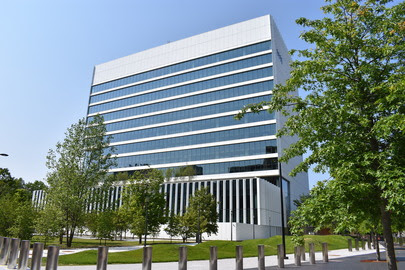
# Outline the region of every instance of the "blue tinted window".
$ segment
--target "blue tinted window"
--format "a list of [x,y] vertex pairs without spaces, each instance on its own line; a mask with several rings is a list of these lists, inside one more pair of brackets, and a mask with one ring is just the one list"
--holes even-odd
[[[168,109],[196,104],[228,98],[249,94],[261,92],[271,90],[273,85],[273,81],[266,81],[264,82],[241,86],[213,92],[181,98],[151,104],[128,109],[118,111],[109,113],[102,114],[105,121],[107,121],[126,117],[148,113],[156,111],[164,110]],[[89,117],[90,122],[94,117]]]
[[176,72],[196,67],[230,59],[245,55],[251,54],[262,51],[271,49],[271,42],[269,41],[256,44],[235,49],[211,55],[191,60],[176,64],[153,70],[137,74],[123,78],[108,82],[96,85],[91,88],[91,92],[94,93],[108,89],[143,80]]
[[244,116],[241,120],[235,120],[233,116],[229,116],[213,118],[202,120],[172,125],[168,125],[152,128],[144,129],[121,133],[111,135],[112,137],[111,142],[117,142],[136,139],[158,136],[179,133],[200,130],[233,125],[256,122],[261,121],[267,120],[274,119],[274,114],[270,114],[266,111],[263,111],[257,114],[255,113],[249,113]]
[[[272,135],[274,135],[276,131],[275,123],[271,125],[267,125],[245,128],[235,129],[224,131],[215,132],[198,134],[194,135],[163,139],[152,141],[143,142],[120,145],[115,146],[115,153],[119,154],[124,153],[128,153],[133,152],[167,148],[207,143],[239,139]],[[268,152],[273,153],[277,153],[276,148],[268,149]]]
[[257,103],[264,100],[267,100],[271,97],[267,96],[260,96],[254,98],[239,100],[231,102],[217,104],[213,105],[178,111],[139,118],[108,124],[106,126],[107,131],[113,131],[123,129],[131,128],[141,126],[154,124],[177,120],[190,118],[224,112],[228,111],[239,110],[244,106],[251,103]]
[[93,96],[90,97],[90,103],[98,102],[110,99],[152,89],[170,85],[192,80],[230,71],[238,70],[244,68],[250,67],[267,63],[271,63],[271,54],[259,56],[249,59],[242,60],[218,66],[216,66],[183,74],[148,82],[128,87],[123,88]]
[[97,105],[89,107],[89,114],[111,109],[130,105],[169,97],[193,92],[227,85],[261,78],[271,76],[272,74],[272,68],[270,67],[268,68],[260,69],[242,73],[231,75],[209,80],[194,83],[176,87],[141,95],[110,102]]
[[269,149],[276,147],[276,140],[270,140],[266,141],[243,143],[229,145],[215,146],[202,148],[165,152],[124,157],[118,157],[116,160],[117,163],[116,168],[129,167],[162,164],[177,162],[182,162],[223,158],[264,154],[268,154]]

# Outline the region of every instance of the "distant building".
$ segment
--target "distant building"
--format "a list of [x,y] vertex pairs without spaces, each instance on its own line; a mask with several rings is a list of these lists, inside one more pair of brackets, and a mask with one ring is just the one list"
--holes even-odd
[[[95,66],[88,108],[88,120],[98,113],[104,117],[108,132],[113,137],[112,144],[117,150],[117,165],[111,172],[130,172],[150,168],[165,170],[169,168],[177,169],[186,166],[193,166],[195,177],[174,177],[166,182],[162,188],[166,195],[168,208],[175,213],[184,213],[191,195],[200,187],[209,187],[211,193],[218,199],[219,233],[209,239],[230,239],[237,240],[266,237],[281,233],[281,221],[278,158],[284,149],[294,142],[295,138],[275,138],[276,130],[287,120],[281,115],[264,111],[258,114],[249,113],[240,121],[234,120],[234,116],[244,105],[270,99],[274,85],[282,83],[288,78],[290,58],[281,36],[271,17],[267,15],[170,43]],[[292,201],[308,191],[308,181],[306,173],[293,178],[287,173],[301,161],[301,156],[282,166],[286,213],[292,209]],[[110,198],[119,199],[121,187],[116,187]]]

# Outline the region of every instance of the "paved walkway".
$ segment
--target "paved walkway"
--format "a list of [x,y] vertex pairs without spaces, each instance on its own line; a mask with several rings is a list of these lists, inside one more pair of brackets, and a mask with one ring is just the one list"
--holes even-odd
[[[356,269],[364,270],[368,269],[373,270],[387,269],[386,262],[362,262],[362,260],[375,260],[375,250],[363,250],[350,252],[345,249],[329,251],[329,263],[323,263],[321,251],[316,253],[316,265],[310,265],[308,261],[308,252],[306,258],[307,260],[303,262],[301,268],[306,270],[319,269],[349,270]],[[142,264],[108,264],[108,270],[138,270],[142,269]],[[152,263],[152,270],[178,270],[178,262],[170,262],[168,263]],[[206,270],[209,268],[208,261],[188,261],[188,269],[193,270]],[[222,259],[218,261],[218,269],[222,270],[235,269],[235,259]],[[405,270],[405,248],[397,248],[398,269]],[[95,270],[97,266],[93,265],[88,266],[59,266],[58,270]],[[244,258],[244,269],[248,269],[250,270],[257,269],[257,257],[252,257],[250,258]],[[267,269],[277,269],[277,256],[266,256],[265,263]],[[293,254],[288,254],[289,259],[285,260],[285,268],[299,268],[294,265],[294,258]],[[385,256],[384,247],[381,246],[382,257],[384,260]],[[6,270],[6,266],[0,266],[0,270]]]

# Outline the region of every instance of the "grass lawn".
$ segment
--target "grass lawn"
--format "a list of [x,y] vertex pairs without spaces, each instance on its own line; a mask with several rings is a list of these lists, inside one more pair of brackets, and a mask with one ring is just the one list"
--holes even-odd
[[[96,248],[102,245],[103,246],[115,247],[134,246],[139,245],[137,240],[133,240],[129,238],[127,241],[113,241],[107,240],[107,241],[95,239],[79,238],[75,237],[73,240],[72,247],[68,248]],[[53,245],[60,246],[61,249],[65,249],[69,247],[66,246],[66,238],[63,239],[63,244],[59,244],[59,238],[55,238],[50,241],[46,241],[46,246]],[[40,242],[45,243],[44,238],[40,236],[34,236],[31,241],[32,243],[36,242]],[[159,243],[166,244],[170,243],[170,240],[166,240],[162,241],[158,240],[150,243]],[[182,241],[177,241],[179,243]]]
[[[246,240],[241,242],[221,241],[208,241],[195,246],[188,246],[188,260],[209,260],[209,246],[218,246],[218,258],[234,258],[235,254],[235,246],[242,245],[244,257],[250,257],[257,256],[257,245],[261,244],[265,245],[265,255],[276,255],[277,244],[281,244],[281,236],[270,237],[272,238],[262,239]],[[307,235],[305,238],[307,251],[309,243],[315,243],[316,252],[321,250],[321,243],[326,242],[328,243],[329,250],[347,248],[347,240],[349,237],[334,235],[321,236],[317,235]],[[64,255],[59,257],[59,265],[95,265],[97,260],[97,250],[91,250],[69,255]],[[178,261],[178,249],[180,245],[170,244],[153,244],[153,262],[163,262]],[[108,264],[142,263],[142,249],[141,249],[132,251],[113,253],[109,253],[108,260]],[[293,246],[291,242],[291,238],[287,235],[286,240],[286,253],[293,253]]]

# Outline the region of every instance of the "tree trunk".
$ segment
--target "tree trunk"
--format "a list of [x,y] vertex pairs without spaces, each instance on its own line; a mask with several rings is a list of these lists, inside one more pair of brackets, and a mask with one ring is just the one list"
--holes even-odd
[[382,198],[382,202],[380,207],[382,223],[383,230],[383,234],[385,239],[386,247],[386,255],[388,267],[389,270],[397,270],[397,265],[395,253],[394,244],[392,235],[391,222],[391,214],[390,212],[386,210],[386,200]]
[[143,237],[139,236],[138,237],[139,244],[142,244],[142,238]]
[[72,227],[70,231],[71,232],[67,231],[67,247],[71,247],[72,245],[73,238],[74,236],[75,228]]
[[59,244],[62,245],[63,243],[63,231],[62,229],[59,233]]
[[378,238],[377,234],[374,234],[374,241],[376,250],[377,260],[377,261],[381,261],[380,251],[379,247]]

